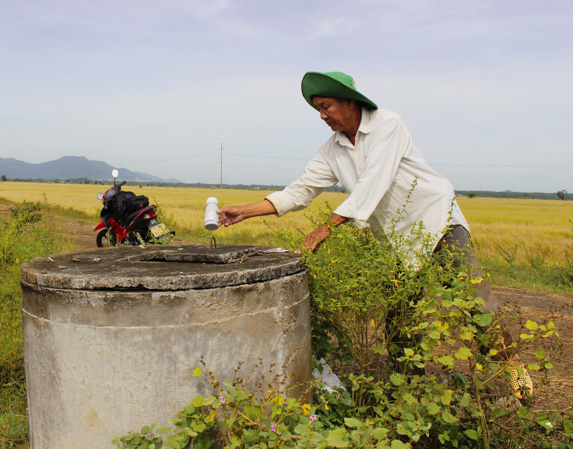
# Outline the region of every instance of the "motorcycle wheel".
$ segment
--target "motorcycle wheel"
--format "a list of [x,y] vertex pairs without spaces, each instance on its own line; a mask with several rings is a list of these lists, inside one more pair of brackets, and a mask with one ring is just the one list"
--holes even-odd
[[96,241],[97,247],[109,247],[116,246],[117,242],[116,235],[111,230],[109,233],[107,229],[103,229],[97,234]]

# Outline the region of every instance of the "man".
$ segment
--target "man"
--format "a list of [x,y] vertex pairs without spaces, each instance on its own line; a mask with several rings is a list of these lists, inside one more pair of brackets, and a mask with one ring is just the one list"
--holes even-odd
[[[252,217],[273,214],[280,216],[306,207],[324,190],[340,182],[349,194],[348,198],[334,211],[329,222],[310,233],[303,244],[303,249],[314,251],[331,235],[331,228],[349,222],[360,228],[369,226],[374,234],[382,241],[392,231],[413,237],[415,242],[410,251],[418,250],[422,245],[421,239],[411,235],[414,226],[422,221],[425,233],[432,236],[435,249],[463,249],[459,256],[478,271],[479,265],[470,242],[469,226],[455,200],[455,193],[451,182],[430,167],[415,144],[406,126],[396,113],[378,108],[376,104],[356,90],[355,82],[350,76],[340,72],[307,72],[303,78],[301,87],[303,96],[310,105],[320,112],[320,117],[335,132],[307,165],[303,176],[282,191],[270,194],[263,201],[243,206],[224,207],[218,210],[221,223],[228,226]],[[498,302],[486,280],[478,285],[478,295],[484,300],[486,311],[494,313],[498,310]],[[400,255],[406,263],[414,260],[412,252]],[[506,345],[512,341],[506,336]]]

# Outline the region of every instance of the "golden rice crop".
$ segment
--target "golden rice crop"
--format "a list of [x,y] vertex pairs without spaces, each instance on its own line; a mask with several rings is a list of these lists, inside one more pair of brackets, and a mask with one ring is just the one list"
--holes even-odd
[[[563,264],[569,255],[573,255],[573,225],[570,221],[573,217],[573,201],[490,198],[463,198],[457,200],[469,223],[481,261],[499,258],[519,264]],[[263,199],[270,191],[254,190],[137,186],[126,185],[124,189],[148,196],[151,202],[158,205],[169,223],[181,232],[204,236],[206,240],[212,235],[223,241],[233,241],[263,245],[270,232],[268,228],[289,230],[300,229],[304,232],[310,231],[310,225],[305,216],[307,212],[301,211],[289,214],[279,219],[273,216],[255,218],[225,229],[220,229],[213,234],[203,230],[204,211],[207,197],[213,196],[218,198],[220,206],[248,204]],[[38,201],[76,210],[92,215],[96,221],[102,204],[95,196],[106,189],[109,185],[2,182],[0,186],[0,196],[14,202],[29,201]],[[310,209],[315,210],[328,201],[335,208],[347,197],[341,193],[326,192],[316,199]]]
[[[288,214],[280,219],[274,216],[258,217],[229,228],[221,228],[213,234],[203,229],[205,207],[207,198],[212,196],[218,198],[220,207],[231,205],[243,205],[261,200],[272,191],[256,190],[195,188],[177,187],[131,186],[127,184],[122,188],[138,195],[146,195],[152,204],[157,204],[167,221],[181,233],[201,235],[206,239],[212,235],[224,241],[235,241],[263,245],[270,231],[268,225],[275,229],[300,229],[306,232],[310,231],[310,224],[305,217],[306,211],[301,211]],[[94,224],[103,205],[97,198],[97,193],[102,193],[110,186],[106,185],[80,184],[48,183],[2,182],[0,186],[0,196],[14,202],[31,201],[38,201],[66,208],[71,208],[94,216]],[[324,192],[313,204],[309,210],[313,210],[328,202],[335,207],[345,199],[344,193]]]
[[521,199],[489,198],[460,198],[458,201],[468,221],[481,260],[491,260],[497,258],[520,265],[526,264],[536,266],[536,264],[553,265],[560,265],[566,262],[568,257],[573,258],[573,217],[573,201]]

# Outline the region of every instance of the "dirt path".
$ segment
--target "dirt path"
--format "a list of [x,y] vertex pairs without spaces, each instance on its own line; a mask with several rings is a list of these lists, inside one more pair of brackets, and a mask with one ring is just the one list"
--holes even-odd
[[[573,296],[562,294],[547,293],[513,288],[493,287],[494,292],[503,302],[507,304],[525,320],[530,319],[541,324],[551,321],[555,324],[559,334],[564,358],[555,363],[556,367],[547,380],[547,384],[543,385],[543,376],[536,372],[529,371],[536,387],[535,395],[537,404],[547,410],[547,404],[552,404],[552,409],[563,411],[573,407]],[[536,362],[535,355],[524,355],[524,360],[528,362]]]
[[[551,409],[562,410],[573,409],[573,295],[547,293],[513,288],[497,287],[493,286],[493,290],[503,304],[507,304],[516,312],[525,319],[529,318],[541,324],[551,321],[555,323],[560,336],[560,341],[563,346],[563,359],[555,363],[556,367],[545,385],[542,375],[536,372],[530,372],[536,387],[535,394],[535,402],[542,408],[547,409],[547,404],[552,404]],[[77,250],[96,248],[95,238],[96,234],[93,230],[97,223],[90,224],[77,220],[67,220],[53,219],[63,225]],[[6,217],[9,213],[11,207],[0,204],[0,218]],[[524,361],[531,362],[536,361],[534,354],[529,357],[525,354]],[[183,243],[182,239],[177,239],[178,242]]]

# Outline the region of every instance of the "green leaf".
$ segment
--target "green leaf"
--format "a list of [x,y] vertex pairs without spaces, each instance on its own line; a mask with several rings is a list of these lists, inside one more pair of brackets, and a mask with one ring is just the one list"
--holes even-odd
[[245,406],[244,408],[244,412],[248,415],[249,419],[254,420],[258,417],[261,412],[261,408],[258,406]]
[[390,377],[390,381],[396,386],[400,386],[404,384],[406,381],[406,379],[404,375],[399,373],[393,373]]
[[466,391],[463,396],[460,402],[460,405],[463,407],[468,407],[470,404],[471,396]]
[[329,432],[326,440],[329,446],[336,447],[344,448],[349,446],[349,442],[344,440],[347,433],[346,429],[340,428]]
[[189,405],[185,407],[183,411],[183,415],[184,415],[188,416],[193,414],[196,410],[196,408],[191,405]]
[[454,361],[453,357],[449,356],[442,356],[437,358],[437,363],[441,364],[441,365],[453,367],[454,363]]
[[204,398],[203,406],[204,404],[204,406],[212,404],[217,399],[213,396],[208,396],[210,397]]
[[459,335],[462,340],[469,340],[473,339],[474,335],[474,333],[470,328],[463,326],[465,327],[460,328]]
[[412,432],[410,429],[410,423],[407,421],[403,421],[399,423],[398,423],[396,427],[396,430],[398,434],[412,437]]
[[478,433],[476,430],[472,429],[468,429],[463,432],[471,439],[474,440],[478,440]]
[[493,315],[489,314],[477,314],[474,316],[474,320],[478,326],[482,327],[486,327],[490,325],[493,319]]
[[157,432],[161,434],[165,434],[169,432],[170,432],[171,429],[168,427],[162,426],[158,426],[156,430],[157,430]]
[[410,449],[410,446],[406,444],[399,440],[395,439],[396,440],[393,440],[390,446],[391,449]]
[[292,434],[288,431],[286,430],[282,432],[280,436],[280,439],[284,441],[290,441],[292,438]]
[[507,410],[497,409],[492,413],[491,418],[493,420],[495,420],[504,416],[506,416],[509,414]]
[[534,339],[534,336],[530,334],[522,334],[524,333],[520,334],[520,340],[521,340],[525,341]]
[[541,420],[538,420],[537,422],[541,427],[545,428],[547,432],[550,432],[554,430],[553,427],[555,426],[551,422],[545,419]]
[[354,418],[344,418],[344,421],[346,426],[351,428],[355,428],[359,429],[363,427],[363,423],[359,420]]
[[206,428],[207,428],[205,424],[201,422],[196,422],[191,425],[191,426],[193,430],[192,431],[187,428],[183,430],[190,430],[190,432],[184,432],[191,436],[197,436],[197,434],[202,432],[206,430]]
[[382,428],[376,428],[372,430],[372,436],[378,440],[380,441],[381,440],[385,439],[388,433],[388,429]]
[[193,377],[197,377],[201,375],[202,374],[202,370],[199,368],[195,368],[195,370],[193,372]]
[[440,399],[443,405],[450,405],[453,393],[453,390],[446,390]]
[[192,404],[194,407],[198,408],[204,405],[204,399],[202,396],[198,395],[193,399]]
[[441,407],[437,404],[433,402],[431,402],[427,407],[428,412],[430,415],[434,415],[440,412],[441,411]]
[[464,346],[459,348],[454,357],[460,360],[466,360],[471,357],[473,356],[472,351],[468,348]]
[[526,328],[532,331],[533,331],[537,330],[539,326],[538,323],[534,322],[535,321],[528,320],[525,325]]
[[167,440],[167,442],[171,447],[179,449],[180,447],[181,449],[181,442],[179,437],[175,435],[170,435]]
[[563,419],[563,426],[564,432],[566,436],[573,436],[573,423],[570,421],[566,419]]
[[443,411],[441,416],[443,421],[450,424],[454,423],[458,421],[458,419],[451,414],[451,413],[447,411]]
[[309,426],[304,424],[299,424],[294,428],[294,432],[298,434],[298,435],[302,435],[306,433],[309,429]]
[[240,439],[235,435],[234,434],[231,440],[230,446],[226,446],[229,447],[230,449],[234,449],[242,446],[242,443]]
[[407,393],[402,396],[402,399],[409,405],[417,404],[418,402],[416,398],[411,394],[409,393]]

